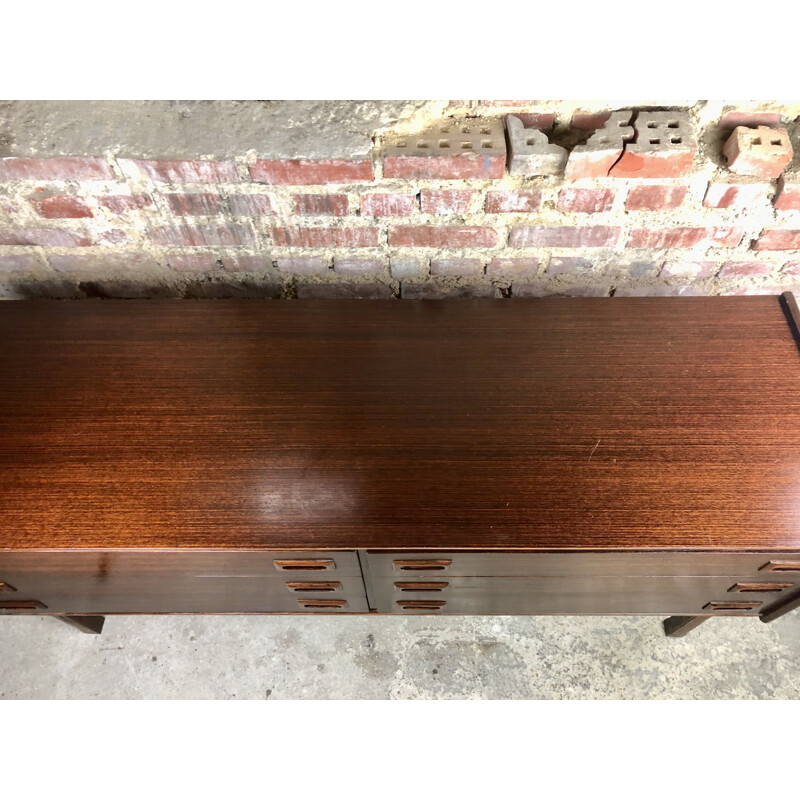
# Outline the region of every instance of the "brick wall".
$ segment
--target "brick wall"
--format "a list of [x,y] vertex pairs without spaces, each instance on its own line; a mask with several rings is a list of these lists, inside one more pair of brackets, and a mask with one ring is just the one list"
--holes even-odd
[[638,106],[588,109],[523,101],[454,101],[426,114],[374,132],[372,150],[354,156],[301,158],[269,157],[268,148],[180,158],[121,154],[114,141],[94,152],[18,153],[0,158],[0,297],[399,297],[587,295],[665,295],[771,293],[800,286],[800,164],[800,127],[796,107],[722,105],[710,116],[707,104],[666,109]]

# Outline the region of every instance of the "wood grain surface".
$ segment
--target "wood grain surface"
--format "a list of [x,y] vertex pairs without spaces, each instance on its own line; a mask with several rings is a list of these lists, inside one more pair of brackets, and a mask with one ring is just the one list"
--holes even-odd
[[0,550],[162,548],[312,550],[367,548],[416,549],[668,549],[792,551],[800,548],[800,357],[786,313],[777,296],[697,298],[552,298],[508,301],[401,302],[389,301],[171,301],[3,302],[0,311]]

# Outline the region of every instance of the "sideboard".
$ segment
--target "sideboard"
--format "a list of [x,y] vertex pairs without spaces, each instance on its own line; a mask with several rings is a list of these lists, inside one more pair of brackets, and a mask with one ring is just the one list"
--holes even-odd
[[679,636],[713,616],[746,616],[769,621],[800,605],[800,314],[791,293],[778,296],[650,298],[565,298],[429,301],[9,301],[0,304],[0,614],[54,616],[83,630],[99,632],[108,614],[247,614],[284,613],[660,615],[668,635]]

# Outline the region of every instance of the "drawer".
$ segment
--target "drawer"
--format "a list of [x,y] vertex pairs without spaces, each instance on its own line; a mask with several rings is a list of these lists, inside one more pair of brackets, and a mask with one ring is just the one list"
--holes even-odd
[[624,552],[487,552],[483,551],[415,552],[381,551],[367,551],[367,563],[371,576],[399,580],[453,576],[672,576],[765,576],[768,564],[796,564],[798,569],[793,572],[786,568],[778,574],[781,580],[800,583],[800,556],[758,553]]
[[787,589],[772,590],[771,586],[744,593],[734,588],[740,581],[726,577],[651,577],[601,576],[581,577],[454,577],[416,581],[375,581],[376,610],[383,613],[441,613],[495,615],[532,614],[643,614],[676,615],[710,614],[756,615],[777,601]]
[[246,552],[195,553],[150,551],[146,553],[115,552],[23,553],[0,553],[0,579],[18,590],[12,594],[0,594],[0,599],[36,599],[44,603],[50,612],[78,614],[89,613],[249,613],[330,611],[367,612],[368,605],[355,551],[324,553]]

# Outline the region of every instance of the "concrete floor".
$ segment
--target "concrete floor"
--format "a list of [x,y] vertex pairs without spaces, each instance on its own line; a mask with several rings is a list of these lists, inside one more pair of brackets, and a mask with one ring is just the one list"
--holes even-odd
[[0,618],[0,698],[203,699],[408,699],[421,698],[522,699],[588,698],[795,699],[800,695],[800,613],[795,612],[767,626],[756,619],[714,619],[681,639],[664,639],[659,618],[591,617],[456,617],[194,616],[108,617],[102,636],[84,635],[51,618]]

